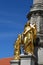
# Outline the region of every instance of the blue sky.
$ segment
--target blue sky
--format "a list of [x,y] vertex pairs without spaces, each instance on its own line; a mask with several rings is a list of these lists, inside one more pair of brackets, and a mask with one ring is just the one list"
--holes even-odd
[[26,16],[29,11],[30,11],[30,7],[32,4],[32,0],[0,0],[0,58],[12,57],[14,53],[14,42],[16,39],[19,33],[22,33],[24,26],[27,21],[27,20]]

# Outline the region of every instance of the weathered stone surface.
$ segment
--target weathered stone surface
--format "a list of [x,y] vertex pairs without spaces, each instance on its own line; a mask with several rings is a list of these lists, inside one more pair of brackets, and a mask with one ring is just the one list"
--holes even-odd
[[43,65],[43,48],[39,48],[38,51],[38,63],[39,65]]
[[21,55],[20,65],[35,65],[36,58],[34,57],[36,56],[28,55]]

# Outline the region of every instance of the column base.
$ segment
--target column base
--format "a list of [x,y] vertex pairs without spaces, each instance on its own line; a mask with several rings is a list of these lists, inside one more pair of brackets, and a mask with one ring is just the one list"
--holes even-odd
[[20,65],[20,61],[18,60],[11,60],[10,63],[10,65]]
[[31,55],[21,55],[20,58],[21,58],[20,61],[20,65],[35,65],[36,59],[36,57]]

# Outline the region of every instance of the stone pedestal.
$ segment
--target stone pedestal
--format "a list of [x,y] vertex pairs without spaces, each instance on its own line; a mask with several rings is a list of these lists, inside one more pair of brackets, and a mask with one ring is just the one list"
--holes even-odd
[[20,65],[35,65],[36,60],[35,56],[29,55],[23,55],[19,56],[21,57],[20,61]]
[[38,48],[38,63],[39,65],[43,65],[43,48],[39,47],[41,48]]
[[19,60],[11,60],[10,63],[10,65],[20,65],[20,64]]

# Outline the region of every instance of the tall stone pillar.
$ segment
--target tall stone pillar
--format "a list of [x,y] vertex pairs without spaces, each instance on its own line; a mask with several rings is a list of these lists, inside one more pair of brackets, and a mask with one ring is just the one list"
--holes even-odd
[[30,21],[30,23],[36,23],[37,29],[37,34],[39,38],[40,36],[40,45],[43,46],[43,0],[33,0],[33,5],[30,10],[30,13],[28,13],[27,17]]
[[[40,62],[42,62],[43,60],[40,60],[41,58],[43,58],[43,57],[40,57],[42,53],[43,54],[42,50],[43,50],[43,0],[33,0],[33,6],[31,7],[30,12],[28,13],[27,17],[30,22],[31,23],[33,24],[33,23],[36,23],[36,26],[37,26],[37,37],[39,37],[40,38],[40,43],[38,44],[40,46],[41,50],[40,49],[38,49],[38,46],[35,47],[35,55],[36,55],[38,61],[37,62],[40,64]],[[41,51],[39,52],[39,50]],[[37,55],[39,55],[37,56]],[[39,62],[39,61],[41,61]],[[41,52],[41,53],[40,53]],[[43,64],[43,63],[42,64]]]

